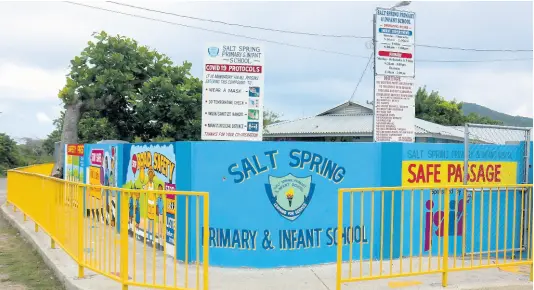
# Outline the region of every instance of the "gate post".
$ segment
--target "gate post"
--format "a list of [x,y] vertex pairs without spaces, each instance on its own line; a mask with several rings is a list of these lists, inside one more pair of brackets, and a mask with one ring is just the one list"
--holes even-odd
[[336,290],[341,290],[341,282],[342,260],[342,248],[343,244],[342,241],[343,219],[343,192],[340,188],[338,191],[338,226],[337,233],[337,248],[336,271]]
[[[448,262],[449,240],[449,227],[448,229],[449,221],[449,212],[448,210],[444,210],[444,219],[443,224],[446,225],[442,228],[444,228],[443,237],[444,241],[443,242],[443,263],[442,267],[443,271],[442,276],[442,286],[445,287],[447,286],[448,274]],[[449,205],[450,201],[450,188],[446,188],[444,191],[445,195],[444,199],[444,203],[445,205]],[[438,246],[439,248],[439,243]]]
[[[120,237],[120,275],[122,287],[121,290],[128,290],[128,227],[128,218],[129,214],[128,209],[128,202],[129,198],[132,193],[123,191],[118,193],[121,197],[120,208],[120,229],[119,233]],[[135,231],[134,233],[134,243],[135,241]]]

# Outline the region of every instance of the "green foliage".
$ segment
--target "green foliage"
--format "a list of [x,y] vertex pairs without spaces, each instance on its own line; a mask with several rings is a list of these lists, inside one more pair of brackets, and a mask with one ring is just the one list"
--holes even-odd
[[265,128],[269,125],[283,121],[281,119],[281,115],[275,112],[268,109],[264,109],[263,118],[263,131],[264,133],[268,133],[269,132],[267,128]]
[[17,145],[18,150],[21,157],[21,166],[25,166],[35,164],[39,164],[53,162],[53,155],[48,153],[44,146],[44,140],[28,138],[22,138],[23,144]]
[[492,110],[486,107],[477,104],[464,102],[462,108],[464,115],[469,115],[473,113],[495,120],[500,121],[505,125],[509,126],[528,127],[533,127],[533,120],[534,119],[520,116],[513,116]]
[[0,133],[0,176],[4,176],[6,174],[7,170],[22,165],[22,159],[19,151],[17,147],[17,143],[7,135],[3,133]]
[[[132,142],[137,138],[143,141],[149,141],[155,138],[169,138],[175,140],[198,140],[200,136],[200,123],[202,82],[190,74],[191,63],[186,62],[181,66],[174,65],[170,58],[145,46],[141,46],[133,39],[118,35],[111,36],[104,32],[94,35],[95,40],[89,42],[87,47],[71,61],[71,70],[68,76],[66,86],[59,92],[59,97],[65,105],[81,103],[81,117],[78,130],[79,142],[92,142],[104,139],[118,139]],[[56,138],[58,134],[52,134],[49,138]]]
[[23,138],[23,144],[19,144],[6,134],[0,133],[0,176],[5,176],[8,170],[13,168],[36,164],[47,163],[53,161],[53,157],[47,153],[43,145],[44,141],[30,138]]
[[489,118],[480,116],[476,114],[469,114],[468,116],[464,116],[462,109],[462,103],[457,102],[456,100],[450,101],[445,100],[437,91],[427,92],[425,87],[418,89],[415,98],[415,113],[416,117],[427,121],[447,126],[458,126],[463,125],[466,123],[489,124],[501,124],[501,122],[493,120]]

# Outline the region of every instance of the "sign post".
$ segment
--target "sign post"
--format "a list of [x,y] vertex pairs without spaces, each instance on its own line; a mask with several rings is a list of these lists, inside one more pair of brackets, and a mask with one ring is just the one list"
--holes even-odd
[[214,44],[207,47],[204,53],[205,57],[203,76],[202,113],[202,131],[201,136],[203,140],[261,141],[263,125],[264,67],[264,56],[263,49],[260,45],[230,44]]
[[415,28],[415,13],[390,9],[377,8],[374,18],[374,25],[373,37],[375,62],[374,69],[374,105],[373,128],[373,142],[415,142],[415,128],[414,124],[415,106],[414,90],[415,86],[414,36]]

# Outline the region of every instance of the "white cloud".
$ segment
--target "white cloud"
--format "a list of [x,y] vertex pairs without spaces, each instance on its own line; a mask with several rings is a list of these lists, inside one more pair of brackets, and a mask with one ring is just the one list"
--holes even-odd
[[51,123],[52,121],[52,119],[46,114],[42,112],[38,112],[36,115],[37,120],[41,123]]
[[455,99],[461,101],[476,103],[497,111],[512,115],[518,115],[532,117],[533,113],[533,96],[532,71],[497,70],[480,67],[476,68],[426,68],[417,70],[417,83],[420,85],[426,85],[428,90],[432,90],[439,91],[442,96],[449,100]]
[[[11,122],[0,122],[0,130],[19,136],[46,135],[53,127],[52,123],[24,122],[24,118],[42,113],[42,121],[56,118],[59,114],[57,92],[64,86],[66,70],[70,60],[81,52],[91,38],[91,32],[104,30],[111,34],[125,35],[168,55],[177,65],[185,60],[192,62],[194,75],[200,76],[203,61],[201,52],[208,42],[252,42],[256,41],[155,22],[59,2],[0,2],[0,26],[12,28],[0,30],[0,39],[8,39],[0,47],[0,111],[4,111],[0,118],[10,118]],[[366,63],[366,59],[353,58],[268,43],[263,43],[266,54],[266,106],[291,118],[315,114],[349,99]],[[375,7],[390,7],[394,2],[215,2],[192,1],[181,3],[136,1],[135,5],[192,16],[270,28],[331,34],[348,34],[368,36],[372,33],[372,15]],[[412,2],[408,9],[417,13],[417,43],[460,47],[532,49],[532,2],[423,2]],[[439,91],[445,98],[473,102],[510,114],[532,115],[532,63],[468,64],[421,63],[417,65],[417,83]],[[102,2],[92,2],[91,5],[197,26],[260,38],[365,56],[371,52],[365,46],[367,39],[320,38],[249,29],[204,22],[148,12]],[[417,59],[473,59],[531,57],[531,53],[514,54],[465,52],[441,50],[417,47]],[[372,99],[372,74],[368,70],[354,98],[362,102]],[[475,21],[472,15],[483,15],[488,19],[500,19],[504,21]]]
[[7,93],[0,94],[0,99],[6,98],[25,99],[29,99],[33,100],[38,99],[50,99],[57,98],[58,91],[64,86],[65,80],[65,72],[59,71],[45,70],[38,67],[29,66],[16,64],[5,61],[0,61],[0,91],[7,92]]

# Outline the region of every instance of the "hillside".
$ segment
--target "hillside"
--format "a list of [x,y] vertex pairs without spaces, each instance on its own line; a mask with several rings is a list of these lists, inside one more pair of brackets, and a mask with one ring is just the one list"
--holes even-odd
[[465,116],[471,113],[475,113],[479,115],[503,122],[503,125],[523,127],[533,127],[533,120],[534,119],[520,116],[512,116],[504,113],[498,112],[483,106],[473,103],[463,103],[462,109]]

